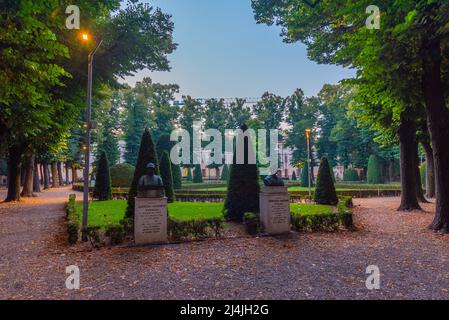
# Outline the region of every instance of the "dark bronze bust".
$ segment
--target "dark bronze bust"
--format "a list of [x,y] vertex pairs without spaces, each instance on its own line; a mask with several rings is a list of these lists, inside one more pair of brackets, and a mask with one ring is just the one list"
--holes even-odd
[[279,177],[279,175],[281,171],[279,170],[277,170],[274,174],[267,176],[264,180],[265,187],[266,186],[284,186],[284,182],[282,178]]
[[147,174],[143,176],[139,179],[138,188],[138,197],[147,197],[145,198],[159,197],[163,196],[164,191],[164,187],[163,182],[161,177],[155,174],[156,166],[152,163],[147,164]]

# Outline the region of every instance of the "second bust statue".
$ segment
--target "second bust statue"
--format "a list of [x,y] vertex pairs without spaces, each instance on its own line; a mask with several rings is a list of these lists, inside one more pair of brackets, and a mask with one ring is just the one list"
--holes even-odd
[[284,180],[278,176],[281,174],[281,170],[277,168],[276,172],[268,176],[264,179],[264,182],[265,186],[284,186]]

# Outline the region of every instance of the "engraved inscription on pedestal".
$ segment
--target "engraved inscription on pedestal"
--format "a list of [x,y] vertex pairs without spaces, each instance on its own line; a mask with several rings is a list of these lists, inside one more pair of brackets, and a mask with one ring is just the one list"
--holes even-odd
[[167,241],[167,200],[164,196],[159,198],[135,198],[134,241],[139,245],[157,243],[162,243]]
[[290,197],[288,193],[287,187],[279,186],[265,186],[260,194],[260,219],[264,232],[270,234],[281,234],[290,232]]

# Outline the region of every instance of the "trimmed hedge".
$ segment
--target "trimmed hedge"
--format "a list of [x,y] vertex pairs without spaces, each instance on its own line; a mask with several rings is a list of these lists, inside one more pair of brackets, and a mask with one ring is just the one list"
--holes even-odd
[[195,164],[194,171],[193,182],[196,183],[203,183],[202,173],[201,166],[202,165],[197,164],[196,166]]
[[383,179],[381,172],[381,167],[379,158],[375,155],[371,155],[369,158],[368,163],[367,182],[371,184],[381,184],[384,182]]
[[80,226],[79,224],[80,218],[75,207],[76,195],[72,193],[69,197],[69,200],[66,209],[67,225],[68,241],[70,245],[77,243],[79,238],[79,230]]
[[200,239],[210,237],[214,237],[218,238],[222,236],[224,228],[224,219],[200,219],[185,221],[181,221],[174,219],[169,216],[168,221],[168,232],[169,238],[173,241],[183,241],[196,239]]
[[347,182],[358,181],[360,180],[358,173],[356,169],[351,168],[344,171],[343,180],[343,181]]
[[89,226],[83,229],[80,222],[81,218],[75,207],[76,198],[76,194],[71,194],[66,208],[67,224],[68,243],[72,245],[76,244],[80,238],[80,231],[84,237],[90,241],[93,246],[97,246],[105,243],[101,240],[104,237],[108,238],[111,245],[115,245],[119,244],[123,242],[125,238],[125,230],[123,225],[113,225],[107,226],[104,230],[97,226]]
[[354,229],[351,209],[352,205],[352,197],[342,197],[339,202],[336,213],[330,213],[310,215],[298,215],[292,214],[291,218],[292,228],[297,231],[303,232],[324,231],[335,231],[343,227],[348,230],[352,230]]
[[248,212],[244,214],[244,218],[243,222],[245,226],[246,232],[251,235],[257,235],[261,230],[260,220],[259,216],[255,213],[251,212]]

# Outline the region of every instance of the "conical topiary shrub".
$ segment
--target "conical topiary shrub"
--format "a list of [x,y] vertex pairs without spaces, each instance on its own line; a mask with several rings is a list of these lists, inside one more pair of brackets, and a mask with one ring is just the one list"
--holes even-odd
[[194,181],[193,180],[192,171],[191,172],[191,167],[188,167],[187,170],[187,175],[186,180],[190,182]]
[[230,172],[228,164],[224,164],[221,175],[221,180],[223,181],[227,181],[229,176],[229,170]]
[[[309,169],[308,162],[305,162],[305,163],[302,169],[301,168],[300,186],[303,187],[308,187],[309,185]],[[311,180],[311,185],[313,188],[313,183]]]
[[137,195],[137,188],[140,177],[146,174],[147,170],[146,166],[150,161],[156,165],[156,170],[155,174],[158,174],[158,160],[157,155],[150,131],[146,128],[142,136],[138,157],[133,179],[129,192],[128,199],[128,204],[126,212],[126,218],[134,218],[134,211],[135,203],[134,199]]
[[172,164],[172,169],[173,183],[173,187],[176,191],[177,190],[182,188],[182,178],[181,169],[179,165]]
[[203,182],[201,166],[202,165],[196,164],[194,170],[193,182],[196,183],[201,183]]
[[370,184],[382,184],[383,182],[380,166],[379,158],[375,155],[371,155],[369,158],[368,164],[367,181]]
[[295,170],[293,170],[292,176],[292,180],[295,181],[297,180],[297,178]]
[[106,153],[102,151],[99,159],[97,162],[96,179],[95,186],[93,194],[93,197],[101,201],[112,200],[112,192],[110,172],[108,160]]
[[330,168],[329,163],[326,157],[322,157],[318,173],[315,192],[314,201],[319,204],[330,205],[336,205],[338,202],[338,200]]
[[[234,151],[234,159],[230,169],[227,192],[224,210],[225,216],[227,220],[242,221],[245,213],[249,212],[258,213],[259,211],[259,195],[260,191],[259,178],[259,173],[257,165],[249,163],[248,159],[252,158],[253,149],[251,143],[248,138],[244,138],[244,160],[243,164],[236,164],[236,155]],[[245,132],[248,128],[244,125],[241,130]]]
[[161,177],[163,181],[165,193],[168,202],[173,202],[174,200],[173,179],[171,161],[169,155],[167,151],[163,151],[163,152],[160,163],[160,169]]

